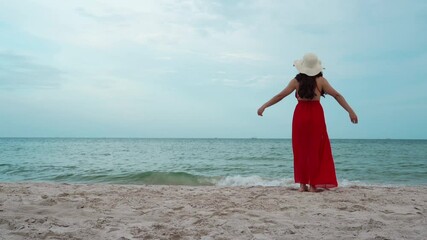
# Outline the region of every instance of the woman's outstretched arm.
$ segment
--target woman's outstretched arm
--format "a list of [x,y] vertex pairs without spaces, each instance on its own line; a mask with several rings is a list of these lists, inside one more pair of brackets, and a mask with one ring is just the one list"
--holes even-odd
[[350,106],[342,95],[332,87],[326,79],[322,77],[321,84],[324,91],[329,95],[333,96],[336,100],[349,114],[349,115],[351,122],[355,124],[358,123],[358,118],[356,114]]
[[271,99],[260,107],[257,112],[259,116],[264,116],[262,115],[265,109],[277,103],[294,91],[296,89],[297,83],[296,79],[292,79],[289,83],[286,88],[276,95]]

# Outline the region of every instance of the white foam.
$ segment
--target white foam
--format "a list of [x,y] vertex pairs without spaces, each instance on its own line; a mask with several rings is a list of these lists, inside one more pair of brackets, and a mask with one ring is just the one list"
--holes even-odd
[[[235,175],[237,176],[231,176],[223,177],[210,181],[217,186],[273,186],[296,187],[299,185],[295,183],[293,178],[280,178],[274,179],[268,178],[264,178],[257,175],[247,176]],[[371,187],[378,186],[385,187],[391,187],[396,185],[368,183],[356,180],[339,179],[338,183],[340,187],[354,187],[352,186]]]
[[343,179],[339,181],[339,185],[340,187],[344,187],[361,186],[369,186],[369,184],[361,182],[362,181],[353,181],[345,179]]
[[343,179],[339,180],[339,187],[350,187],[354,186],[369,187],[395,187],[404,186],[402,185],[393,184],[379,183],[368,183],[356,180],[352,180]]
[[218,186],[293,186],[294,184],[293,179],[289,178],[275,179],[262,178],[262,177],[256,175],[252,176],[242,176],[238,175],[236,176],[228,176],[220,179],[216,184]]

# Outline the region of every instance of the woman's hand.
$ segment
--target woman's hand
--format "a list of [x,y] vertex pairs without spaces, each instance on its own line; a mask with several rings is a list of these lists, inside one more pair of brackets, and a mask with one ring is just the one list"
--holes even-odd
[[353,112],[350,112],[349,114],[351,122],[355,124],[359,123],[358,122],[358,118],[357,115]]
[[257,112],[259,116],[263,116],[263,111],[264,113],[265,107],[263,106],[261,106],[258,110]]

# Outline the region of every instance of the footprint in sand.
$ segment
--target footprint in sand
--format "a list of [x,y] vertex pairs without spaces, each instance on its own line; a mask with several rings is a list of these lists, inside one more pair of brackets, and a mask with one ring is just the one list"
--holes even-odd
[[360,205],[353,205],[349,207],[346,205],[341,205],[337,207],[338,210],[351,212],[364,211],[368,211],[368,208],[365,207]]
[[47,198],[49,199],[46,199],[40,203],[40,205],[45,206],[52,206],[57,204],[57,201],[51,198]]

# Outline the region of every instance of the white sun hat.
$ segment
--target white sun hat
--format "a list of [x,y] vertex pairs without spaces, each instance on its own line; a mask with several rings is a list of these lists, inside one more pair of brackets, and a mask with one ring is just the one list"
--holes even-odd
[[306,75],[310,76],[314,76],[318,74],[324,69],[321,64],[321,62],[318,58],[314,53],[308,53],[306,54],[305,54],[302,60],[296,60],[294,61],[294,65],[300,73],[306,74]]

